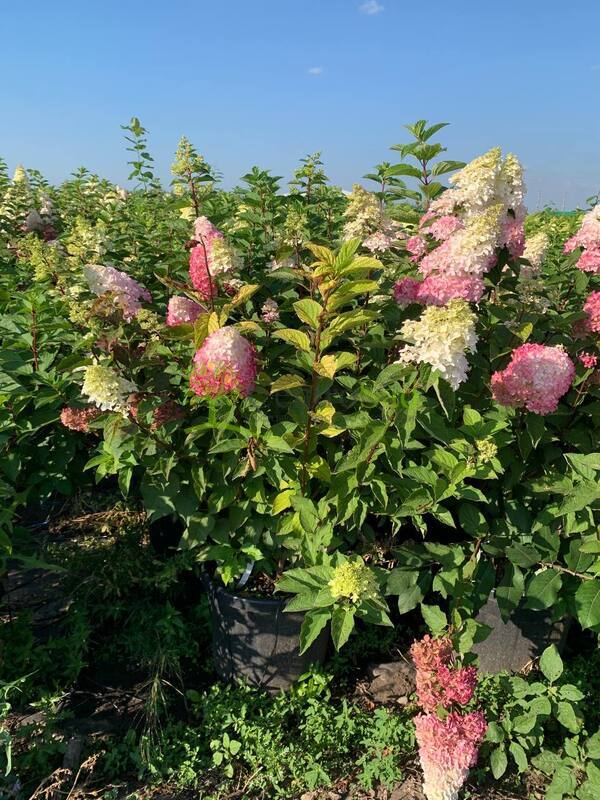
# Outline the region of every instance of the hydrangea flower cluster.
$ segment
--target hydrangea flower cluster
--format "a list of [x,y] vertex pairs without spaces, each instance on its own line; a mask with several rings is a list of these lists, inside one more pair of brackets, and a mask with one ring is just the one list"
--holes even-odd
[[199,396],[210,397],[236,392],[243,396],[248,396],[254,391],[257,369],[256,353],[254,348],[234,327],[228,326],[219,329],[208,336],[194,356],[194,365],[190,380],[191,389]]
[[222,233],[205,217],[199,217],[194,224],[194,234],[197,244],[190,250],[189,265],[189,273],[192,284],[204,300],[211,300],[216,294],[217,290],[214,279],[218,276],[225,276],[240,268],[241,262],[231,246],[226,241]]
[[434,714],[419,715],[414,719],[420,760],[424,775],[423,792],[428,800],[458,800],[460,790],[467,779],[470,769],[476,764],[479,749],[486,733],[487,725],[483,712],[475,711],[465,715],[452,711],[442,720]]
[[440,372],[443,378],[455,389],[466,379],[469,368],[465,352],[475,352],[477,341],[475,327],[476,317],[465,300],[451,300],[446,307],[428,306],[418,320],[408,320],[404,322],[401,331],[402,336],[412,343],[400,351],[400,362],[408,362],[427,363]]
[[578,248],[582,248],[582,252],[577,262],[576,266],[581,270],[597,274],[600,273],[600,203],[584,216],[581,226],[576,234],[565,242],[564,249],[565,253],[571,252]]
[[463,713],[455,707],[466,705],[472,698],[478,674],[474,667],[459,667],[456,663],[456,656],[449,637],[433,639],[428,635],[411,647],[411,654],[415,664],[418,701],[424,712],[415,718],[416,735],[424,777],[423,790],[428,800],[457,800],[459,792],[467,778],[470,768],[476,764],[478,751],[487,730],[487,725],[483,713],[479,711]]
[[600,291],[590,293],[583,307],[588,317],[584,320],[586,330],[596,333],[600,333]]
[[586,369],[592,369],[596,367],[598,362],[598,357],[595,355],[585,351],[580,353],[578,357],[579,360],[583,365]]
[[84,368],[84,380],[81,392],[100,410],[112,410],[126,413],[129,403],[129,396],[137,390],[135,384],[122,377],[111,368],[98,364],[91,364]]
[[74,431],[85,433],[89,431],[89,422],[95,418],[101,413],[99,409],[93,407],[83,408],[79,408],[67,406],[61,410],[60,419],[62,424],[67,428]]
[[278,303],[273,298],[268,298],[261,307],[261,319],[267,324],[272,324],[280,319]]
[[[484,291],[483,275],[495,265],[497,247],[506,246],[513,257],[522,256],[524,248],[524,220],[526,211],[523,203],[524,189],[521,166],[516,158],[509,154],[503,159],[499,148],[495,148],[470,163],[449,180],[454,186],[432,202],[428,211],[421,219],[418,234],[409,238],[406,245],[412,261],[418,263],[420,272],[429,283],[415,293],[413,301],[425,304],[443,305],[455,298],[479,303]],[[397,288],[396,296],[403,297],[403,290]]]
[[121,308],[125,321],[131,321],[142,308],[141,301],[151,302],[152,298],[150,292],[127,274],[110,266],[89,264],[84,267],[84,274],[90,290],[98,296],[109,295],[113,296],[116,304]]
[[529,266],[525,265],[521,268],[520,276],[526,279],[533,277],[539,272],[542,263],[546,255],[549,244],[549,236],[543,231],[541,231],[526,239],[523,257],[529,262]]
[[206,309],[201,305],[189,298],[182,296],[174,296],[169,299],[166,321],[167,326],[171,327],[186,323],[193,324],[202,313],[206,313]]
[[386,214],[382,205],[374,194],[368,191],[358,184],[355,184],[349,197],[349,203],[344,213],[346,220],[343,231],[343,240],[358,238],[363,242],[363,246],[373,252],[385,252],[395,245],[403,236],[399,229],[399,223],[393,220]]
[[494,373],[491,380],[494,399],[503,406],[524,407],[528,410],[543,416],[556,410],[560,398],[570,389],[575,373],[575,367],[571,359],[561,347],[527,343],[514,350],[511,355],[511,361],[505,369]]
[[335,599],[346,598],[355,603],[361,600],[374,599],[379,595],[379,587],[374,574],[361,558],[347,560],[335,568],[333,577],[328,583],[331,594]]

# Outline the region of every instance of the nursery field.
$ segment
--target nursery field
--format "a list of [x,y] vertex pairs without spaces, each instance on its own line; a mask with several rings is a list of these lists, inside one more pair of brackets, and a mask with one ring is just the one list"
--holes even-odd
[[302,159],[290,182],[254,166],[232,190],[185,137],[177,146],[169,186],[159,182],[143,125],[135,118],[123,130],[132,186],[128,191],[82,168],[56,187],[33,168],[0,166],[0,792],[1,800],[176,800],[366,800],[597,800],[600,796],[600,446],[600,197],[571,213],[527,212],[522,165],[496,147],[467,164],[450,158],[442,143],[445,124],[409,124],[384,161],[347,191],[330,183],[319,152]]

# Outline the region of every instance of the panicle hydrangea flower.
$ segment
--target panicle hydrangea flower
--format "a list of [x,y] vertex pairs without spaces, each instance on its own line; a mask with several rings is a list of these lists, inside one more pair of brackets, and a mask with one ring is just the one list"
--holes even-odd
[[427,363],[440,372],[443,378],[455,389],[466,379],[469,366],[464,352],[474,352],[477,341],[475,330],[476,317],[464,300],[451,300],[447,307],[428,306],[418,320],[408,320],[403,323],[401,335],[412,343],[400,351],[400,362],[408,362]]
[[516,407],[525,406],[529,411],[542,415],[550,413],[556,410],[560,398],[570,389],[575,373],[575,366],[569,357],[562,348],[529,343],[520,346],[512,352],[510,363],[504,370],[494,373],[491,380],[494,399],[502,405]]
[[460,205],[468,208],[470,213],[474,210],[485,206],[493,201],[497,197],[499,181],[501,177],[502,165],[501,149],[497,147],[474,159],[464,167],[449,178],[449,183],[455,188],[452,198],[454,205]]
[[414,720],[420,760],[424,776],[423,791],[428,800],[457,800],[471,768],[476,765],[479,748],[484,740],[487,724],[482,712],[477,711],[462,715],[456,712],[450,712],[443,721],[434,714],[420,714]]
[[541,231],[526,239],[525,244],[525,248],[523,254],[523,258],[529,262],[529,266],[525,265],[521,268],[521,276],[527,279],[535,276],[539,271],[549,247],[549,236],[543,231]]
[[111,410],[118,411],[123,413],[127,411],[129,404],[129,396],[137,390],[135,384],[124,378],[111,368],[98,364],[92,364],[84,367],[84,380],[81,392],[100,410]]
[[597,367],[598,359],[596,355],[586,352],[582,352],[578,357],[579,360],[583,365],[586,369],[591,369]]
[[114,295],[115,300],[122,310],[125,321],[131,321],[141,309],[141,300],[151,302],[152,298],[150,292],[127,274],[110,266],[89,264],[84,267],[84,274],[90,290],[99,297],[108,293]]
[[210,270],[211,276],[223,275],[231,273],[240,269],[241,265],[241,260],[230,245],[222,238],[215,237],[212,241],[210,251]]
[[418,235],[413,235],[406,240],[406,249],[411,255],[410,260],[414,261],[418,261],[421,257],[427,253],[428,248],[425,239]]
[[193,324],[202,313],[206,313],[206,309],[201,305],[191,299],[184,296],[174,296],[169,299],[167,313],[166,324],[171,327],[186,323]]
[[375,575],[362,559],[345,561],[334,569],[334,574],[328,585],[332,596],[337,599],[346,598],[354,602],[376,598],[379,594],[378,584]]
[[519,258],[524,254],[525,244],[525,236],[524,223],[522,219],[510,217],[503,222],[499,244],[507,247],[512,258]]
[[[427,635],[419,642],[415,642],[411,648],[411,654],[415,663],[418,701],[425,712],[414,719],[420,759],[424,776],[423,790],[428,800],[457,800],[459,791],[467,779],[470,768],[476,764],[478,751],[486,732],[487,726],[484,715],[479,711],[463,714],[455,707],[466,705],[472,698],[478,674],[474,667],[458,668],[455,663],[456,657],[451,641],[447,636],[434,639]],[[439,706],[449,711],[442,717],[438,712]]]
[[440,306],[447,305],[452,299],[461,299],[476,303],[480,301],[484,293],[484,282],[478,275],[455,275],[431,274],[420,284],[417,294],[417,300],[425,305],[433,305]]
[[582,222],[579,229],[576,234],[565,242],[564,248],[564,252],[570,252],[579,247],[586,249],[595,250],[600,249],[600,203],[584,215]]
[[214,226],[206,216],[199,216],[194,223],[194,231],[195,239],[200,242],[202,241],[206,244],[210,244],[213,239],[223,238],[223,234]]
[[189,259],[189,273],[192,284],[196,290],[205,301],[211,300],[216,294],[216,286],[212,278],[209,268],[209,264],[208,249],[206,245],[202,243],[195,246],[190,250]]
[[[429,234],[439,241],[444,241],[449,238],[452,234],[464,227],[463,221],[457,215],[443,215],[437,218],[424,228],[424,232]],[[426,215],[420,220],[420,227],[423,227],[423,221]]]
[[585,250],[578,259],[576,266],[583,271],[589,272],[595,274],[600,273],[600,248]]
[[200,396],[213,397],[234,392],[246,397],[253,392],[257,373],[257,365],[255,349],[234,327],[227,326],[219,329],[208,336],[194,356],[194,365],[190,380],[190,385],[193,391]]
[[261,316],[263,321],[268,324],[271,324],[279,320],[280,317],[278,304],[274,299],[268,298],[261,307]]
[[365,239],[378,228],[381,215],[381,206],[376,196],[360,185],[355,183],[349,196],[349,203],[343,214],[346,220],[343,231],[343,239],[346,240],[354,238]]
[[62,425],[67,428],[79,432],[85,433],[89,431],[89,422],[95,418],[101,413],[99,409],[91,407],[86,408],[64,407],[61,411],[60,417]]
[[421,281],[410,277],[404,277],[396,282],[394,289],[394,297],[397,303],[402,307],[404,307],[412,303],[419,302],[418,292],[421,285]]
[[586,300],[583,309],[586,313],[587,317],[584,321],[587,330],[596,333],[600,333],[600,291],[596,291],[591,293]]

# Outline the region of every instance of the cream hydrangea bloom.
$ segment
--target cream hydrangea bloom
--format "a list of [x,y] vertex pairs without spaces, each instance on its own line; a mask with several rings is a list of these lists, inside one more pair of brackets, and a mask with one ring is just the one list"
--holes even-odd
[[91,364],[84,368],[84,380],[81,392],[98,408],[102,410],[111,410],[123,412],[128,408],[128,398],[130,394],[137,391],[136,385],[121,376],[111,368],[98,364]]
[[408,362],[427,363],[440,372],[443,378],[455,389],[466,379],[469,368],[465,353],[475,351],[478,338],[475,331],[476,316],[471,310],[469,304],[463,300],[452,300],[446,307],[428,306],[418,320],[408,320],[402,325],[401,335],[410,342],[400,353],[400,362]]

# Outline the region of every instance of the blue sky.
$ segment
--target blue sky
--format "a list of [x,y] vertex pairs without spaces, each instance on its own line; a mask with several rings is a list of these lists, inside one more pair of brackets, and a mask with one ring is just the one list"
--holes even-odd
[[526,165],[530,208],[549,202],[570,208],[600,189],[600,0],[307,0],[54,0],[29,0],[25,3],[5,0],[1,10],[3,34],[0,49],[0,153],[13,167],[18,161],[41,170],[53,181],[61,180],[80,164],[124,185],[128,169],[120,125],[135,114],[150,131],[150,145],[160,177],[166,180],[178,138],[184,133],[222,174],[228,187],[255,163],[287,178],[301,156],[320,149],[331,180],[347,189],[377,162],[397,159],[388,146],[406,139],[402,124],[421,118],[452,123],[442,134],[450,158],[467,160],[496,144],[516,153]]

